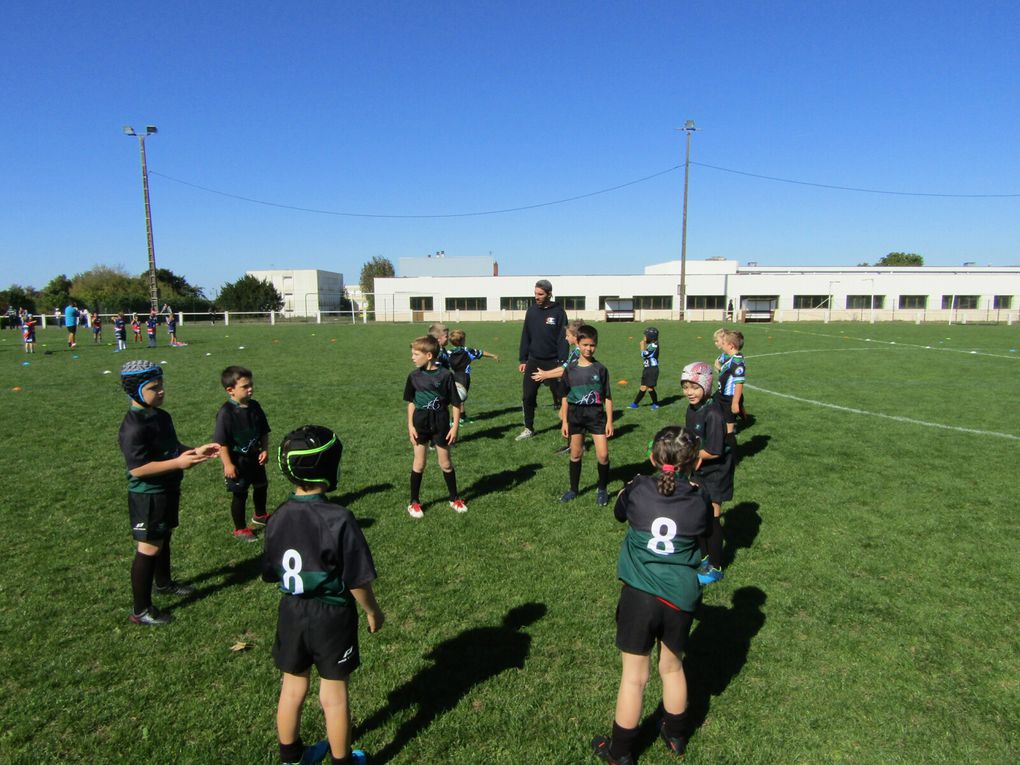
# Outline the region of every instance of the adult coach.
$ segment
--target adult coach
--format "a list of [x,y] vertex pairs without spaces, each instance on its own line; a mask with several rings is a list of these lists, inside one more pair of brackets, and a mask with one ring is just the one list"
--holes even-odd
[[76,345],[76,334],[78,323],[79,312],[74,302],[70,301],[66,307],[64,312],[65,318],[65,326],[68,332],[68,347],[73,349]]
[[[521,336],[519,355],[519,371],[523,374],[522,393],[524,429],[514,440],[521,441],[534,436],[534,417],[537,404],[537,396],[540,383],[533,380],[531,375],[538,370],[550,370],[562,363],[568,353],[565,335],[567,316],[562,306],[552,301],[552,284],[546,278],[536,282],[534,290],[535,303],[527,309]],[[558,380],[546,382],[552,391],[554,402],[558,407],[560,397],[557,391]]]

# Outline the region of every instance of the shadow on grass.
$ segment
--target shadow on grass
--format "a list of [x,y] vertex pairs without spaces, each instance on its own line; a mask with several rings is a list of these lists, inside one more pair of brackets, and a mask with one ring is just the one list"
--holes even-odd
[[737,466],[744,460],[753,457],[768,447],[771,435],[756,435],[747,441],[737,446],[735,454]]
[[[696,615],[699,621],[689,637],[683,662],[688,688],[688,725],[693,737],[707,719],[712,697],[720,696],[739,673],[746,662],[752,640],[764,625],[766,617],[762,610],[768,596],[757,587],[749,586],[738,589],[732,596],[732,608],[701,605]],[[657,710],[642,723],[634,748],[634,753],[639,755],[656,743],[663,712],[661,703]]]
[[[197,588],[193,594],[177,599],[171,610],[176,610],[190,605],[214,594],[223,589],[242,585],[260,577],[262,572],[262,564],[261,545],[251,545],[253,556],[235,563],[227,564],[215,569],[209,570],[189,579],[187,583]],[[203,586],[202,582],[222,577],[222,581]],[[156,598],[161,598],[154,589],[153,593]]]
[[472,688],[512,668],[522,669],[530,651],[531,638],[523,629],[543,617],[547,610],[545,604],[532,602],[515,607],[506,613],[500,625],[493,627],[479,627],[466,630],[436,646],[425,657],[434,663],[421,670],[412,678],[389,694],[386,706],[376,711],[355,728],[355,738],[384,725],[398,712],[413,711],[413,716],[399,725],[391,741],[372,755],[373,763],[387,763],[397,755],[419,734],[441,715],[453,709],[468,695]]
[[[391,482],[370,485],[349,493],[342,494],[335,498],[328,499],[329,502],[349,508],[349,506],[366,496],[387,491],[395,487]],[[361,521],[359,517],[359,525]]]
[[759,532],[762,520],[759,514],[759,504],[754,502],[742,502],[725,511],[722,518],[724,539],[723,556],[723,564],[726,568],[733,563],[738,549],[749,549],[753,544]]
[[658,401],[660,408],[680,403],[684,404],[686,407],[689,403],[686,397],[680,394],[675,394],[660,399]]
[[459,432],[458,443],[462,443],[468,441],[483,439],[495,440],[504,438],[509,431],[516,431],[519,426],[515,424],[507,424],[505,425],[488,427],[482,430],[471,430],[470,424],[467,431],[462,427]]
[[739,428],[737,432],[741,432],[754,426],[756,422],[756,419],[754,415],[748,413],[738,419]]
[[472,409],[468,409],[470,418],[475,422],[500,417],[507,414],[515,412],[521,412],[521,406],[514,406],[495,410],[490,410],[476,414]]
[[462,491],[461,496],[466,502],[483,497],[491,493],[508,491],[524,483],[534,477],[537,472],[542,466],[538,463],[532,463],[518,467],[483,476]]

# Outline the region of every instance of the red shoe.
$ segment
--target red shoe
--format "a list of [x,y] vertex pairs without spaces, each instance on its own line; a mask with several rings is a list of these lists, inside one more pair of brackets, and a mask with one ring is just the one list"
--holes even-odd
[[419,519],[423,518],[424,514],[422,509],[420,503],[416,502],[411,502],[407,507],[407,512],[412,518]]
[[267,513],[263,515],[253,514],[250,524],[250,526],[255,527],[265,527],[268,521],[271,516],[271,513]]
[[246,542],[256,542],[257,538],[250,528],[244,528],[242,529],[236,529],[233,531],[233,535],[236,540]]
[[466,503],[461,499],[457,499],[449,503],[450,507],[457,513],[466,513],[468,509]]

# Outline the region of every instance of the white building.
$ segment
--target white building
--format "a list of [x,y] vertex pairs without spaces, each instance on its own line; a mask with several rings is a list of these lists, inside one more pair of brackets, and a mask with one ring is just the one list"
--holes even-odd
[[316,316],[318,312],[341,311],[341,299],[344,293],[342,274],[315,269],[274,269],[247,271],[247,274],[261,280],[270,282],[282,296],[284,302],[282,313],[288,317],[309,317]]
[[[1020,267],[773,267],[741,266],[734,260],[712,259],[687,262],[685,275],[686,309],[682,318],[695,321],[723,321],[732,309],[735,320],[814,321],[1017,321],[1020,295]],[[376,278],[375,285],[376,319],[391,321],[520,320],[533,300],[534,283],[541,277],[552,281],[555,301],[563,304],[571,318],[605,320],[607,304],[617,306],[616,299],[632,300],[635,321],[680,319],[680,261],[648,265],[642,274],[605,275],[431,276]]]

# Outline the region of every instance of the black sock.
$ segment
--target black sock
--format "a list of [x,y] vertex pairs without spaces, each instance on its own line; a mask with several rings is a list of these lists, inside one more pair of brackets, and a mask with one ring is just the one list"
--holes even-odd
[[261,516],[266,516],[268,486],[253,487],[253,495],[254,513]]
[[443,472],[444,479],[447,485],[450,501],[454,501],[459,498],[456,479],[455,469],[452,469],[448,472]]
[[246,494],[233,493],[231,496],[231,512],[232,520],[236,530],[240,530],[246,528],[245,510],[246,500]]
[[628,729],[620,727],[614,720],[609,750],[610,756],[614,759],[618,759],[631,753],[633,742],[639,731],[638,727]]
[[687,711],[679,714],[664,713],[664,730],[667,736],[674,738],[681,738],[686,740],[688,738],[687,721]]
[[607,459],[606,463],[597,463],[598,483],[598,489],[604,491],[607,489],[609,470],[609,463]]
[[570,490],[576,493],[579,489],[579,483],[581,471],[581,466],[582,464],[580,460],[576,461],[570,460],[569,467]]
[[645,390],[639,390],[635,398],[633,403],[638,405],[640,401],[641,401],[645,394]]
[[157,586],[166,586],[172,582],[170,557],[171,555],[171,532],[168,531],[159,552],[155,558],[155,566],[154,579]]
[[279,743],[279,749],[280,759],[281,763],[286,763],[299,762],[302,758],[304,747],[302,740],[299,736],[295,743],[287,744]]
[[720,569],[722,568],[723,534],[720,518],[713,517],[711,524],[711,530],[708,539],[708,549],[709,559],[712,566]]
[[410,483],[411,503],[420,503],[420,489],[423,477],[423,473],[411,470]]
[[150,556],[137,551],[131,566],[131,578],[134,614],[140,614],[152,605],[151,594],[155,561],[155,556]]
[[648,393],[649,393],[652,404],[655,405],[657,404],[657,394],[654,388],[653,389],[649,389]]
[[348,757],[338,758],[331,755],[331,765],[348,765],[352,762]]

